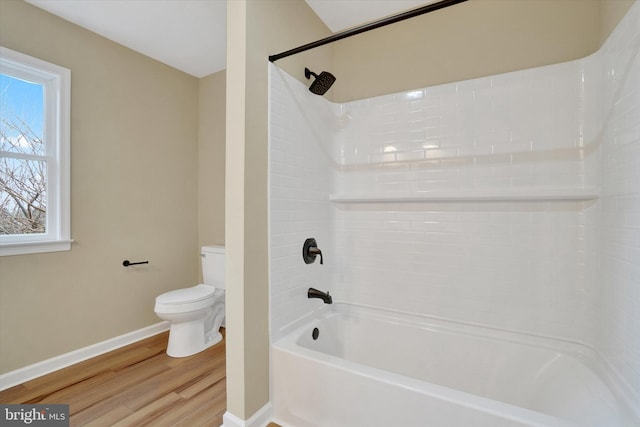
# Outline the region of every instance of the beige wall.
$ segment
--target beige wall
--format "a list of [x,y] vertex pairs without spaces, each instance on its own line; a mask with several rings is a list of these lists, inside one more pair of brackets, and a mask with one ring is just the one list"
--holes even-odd
[[470,1],[344,40],[334,44],[334,69],[337,79],[334,96],[337,101],[345,101],[506,72],[576,59],[587,55],[597,50],[600,37],[599,22],[600,0],[468,0]]
[[[303,0],[280,0],[264,1],[228,0],[227,5],[228,10],[227,87],[226,203],[227,291],[227,406],[229,412],[246,420],[269,401],[268,258],[267,228],[268,224],[267,174],[268,142],[267,115],[268,101],[267,56],[328,35],[329,31]],[[321,49],[280,64],[295,76],[304,78],[304,64],[329,69],[331,62],[329,50]]]
[[[70,252],[0,257],[0,372],[6,372],[159,322],[153,310],[155,296],[163,292],[197,282],[199,268],[197,224],[198,80],[80,28],[19,0],[0,0],[0,40],[3,46],[70,68],[72,74],[71,125],[71,234],[75,241]],[[124,259],[151,261],[148,266],[124,268],[121,264]]]
[[198,220],[199,246],[215,244],[224,246],[225,240],[225,206],[224,202],[225,164],[225,113],[226,75],[225,70],[199,79],[198,130]]
[[603,44],[614,29],[627,12],[628,12],[635,0],[599,0],[600,4],[600,23],[599,46]]

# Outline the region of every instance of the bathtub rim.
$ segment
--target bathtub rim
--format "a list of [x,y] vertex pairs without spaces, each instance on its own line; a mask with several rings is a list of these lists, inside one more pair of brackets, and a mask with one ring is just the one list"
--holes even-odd
[[[397,310],[337,300],[331,305],[325,305],[280,328],[280,338],[272,342],[272,350],[284,351],[318,362],[352,372],[360,370],[353,367],[363,367],[364,375],[377,378],[389,375],[393,378],[387,383],[404,386],[400,379],[406,379],[412,385],[409,389],[420,392],[418,384],[427,384],[436,390],[454,392],[454,396],[462,400],[450,400],[459,404],[469,397],[479,405],[476,409],[498,405],[504,409],[504,405],[518,411],[525,411],[535,420],[538,415],[546,418],[541,426],[576,426],[575,423],[504,402],[430,383],[403,375],[345,360],[339,357],[309,349],[297,343],[302,333],[324,318],[349,311],[391,321],[409,326],[443,332],[460,334],[512,343],[557,352],[575,359],[586,366],[603,382],[620,404],[623,410],[640,422],[640,398],[622,376],[598,349],[587,343],[556,337],[552,337],[435,316],[404,312]],[[555,420],[559,420],[562,424],[547,424]],[[437,399],[441,395],[429,394]],[[513,420],[523,422],[518,417]]]

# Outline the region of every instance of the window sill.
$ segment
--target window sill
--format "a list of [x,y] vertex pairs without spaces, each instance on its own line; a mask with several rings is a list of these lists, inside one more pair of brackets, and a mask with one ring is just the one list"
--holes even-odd
[[0,256],[8,256],[41,253],[65,251],[69,251],[74,240],[56,240],[54,241],[17,242],[7,243],[0,244]]

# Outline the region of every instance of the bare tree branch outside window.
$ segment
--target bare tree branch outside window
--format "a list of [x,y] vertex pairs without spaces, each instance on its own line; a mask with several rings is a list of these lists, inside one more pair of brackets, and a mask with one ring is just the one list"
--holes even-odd
[[13,80],[8,76],[3,76],[3,86],[0,90],[0,229],[0,235],[44,233],[46,229],[47,194],[46,187],[46,162],[43,158],[45,150],[42,136],[34,129],[34,125],[30,121],[32,112],[25,110],[17,112],[7,99],[6,93],[8,88],[4,83]]

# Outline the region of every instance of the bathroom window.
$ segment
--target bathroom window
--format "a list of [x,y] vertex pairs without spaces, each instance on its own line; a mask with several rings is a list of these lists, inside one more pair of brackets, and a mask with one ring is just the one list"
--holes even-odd
[[70,70],[0,46],[0,255],[12,255],[69,250],[71,242],[70,237],[69,162],[70,132]]

